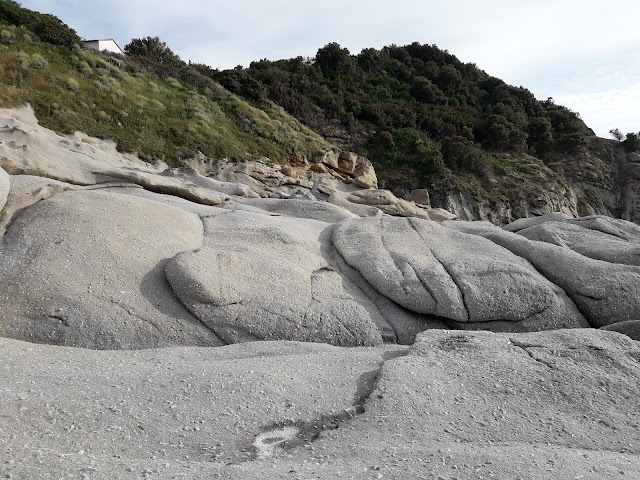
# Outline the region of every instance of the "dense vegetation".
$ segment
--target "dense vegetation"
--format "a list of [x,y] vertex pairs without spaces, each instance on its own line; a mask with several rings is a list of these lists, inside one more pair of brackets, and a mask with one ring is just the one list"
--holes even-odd
[[81,42],[75,31],[52,16],[30,11],[11,1],[0,0],[0,97],[0,106],[15,106],[31,102],[42,125],[60,132],[84,131],[93,136],[113,139],[121,150],[135,152],[148,160],[163,159],[176,166],[184,158],[194,157],[198,151],[212,157],[256,158],[265,156],[275,161],[286,161],[292,153],[311,155],[330,146],[322,137],[305,127],[271,102],[258,108],[228,91],[184,62],[155,38],[146,46],[163,48],[160,58],[145,57],[138,41],[133,41],[130,46],[132,54],[125,57],[98,53],[80,46]]
[[389,46],[379,50],[367,49],[353,56],[348,50],[333,43],[319,49],[314,60],[300,57],[288,60],[252,62],[250,67],[216,72],[202,65],[197,68],[233,92],[258,102],[273,101],[310,127],[330,138],[369,155],[380,171],[404,169],[418,174],[427,183],[436,178],[457,173],[485,174],[502,161],[494,153],[527,154],[550,160],[559,154],[574,153],[585,144],[585,136],[593,135],[575,112],[554,103],[552,99],[540,102],[525,88],[510,86],[473,65],[460,62],[456,57],[432,45]]
[[[126,56],[102,54],[83,48],[75,31],[53,16],[30,11],[9,0],[0,0],[0,106],[16,106],[30,101],[43,125],[60,132],[84,131],[90,135],[113,139],[121,150],[135,152],[147,160],[162,159],[174,165],[201,152],[210,157],[267,158],[283,162],[293,154],[309,157],[336,144],[372,158],[382,185],[402,195],[415,188],[430,187],[435,205],[444,206],[444,198],[451,192],[467,191],[477,198],[514,205],[550,192],[569,195],[569,183],[577,179],[604,191],[611,188],[614,168],[597,140],[576,113],[549,100],[539,102],[526,88],[510,86],[433,45],[388,46],[380,50],[366,49],[356,55],[334,43],[319,49],[315,58],[254,62],[247,68],[218,71],[205,65],[186,63],[157,37],[134,39],[125,46]],[[626,149],[637,149],[638,134],[629,134],[621,141]]]

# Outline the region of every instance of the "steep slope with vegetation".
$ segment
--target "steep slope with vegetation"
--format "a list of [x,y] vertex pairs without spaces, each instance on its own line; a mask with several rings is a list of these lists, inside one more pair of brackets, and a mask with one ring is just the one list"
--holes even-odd
[[161,159],[177,166],[181,159],[195,156],[198,151],[210,157],[252,158],[265,156],[275,161],[284,161],[292,154],[311,155],[330,146],[323,138],[298,122],[273,103],[264,104],[260,110],[185,64],[164,45],[166,58],[156,64],[143,57],[132,55],[125,57],[97,53],[79,46],[82,42],[74,31],[56,18],[22,8],[13,2],[2,0],[0,6],[0,84],[7,86],[0,89],[0,104],[3,108],[31,102],[42,125],[60,132],[84,131],[90,135],[113,139],[121,150],[135,152],[148,160]]
[[[197,67],[232,91],[258,102],[274,101],[301,121],[331,140],[369,156],[375,165],[383,185],[401,194],[426,185],[438,206],[451,206],[461,195],[487,203],[487,208],[514,210],[508,215],[523,216],[534,210],[536,202],[546,209],[566,207],[584,213],[613,213],[592,190],[612,189],[616,179],[615,142],[597,138],[575,112],[557,104],[551,99],[539,101],[525,88],[511,86],[433,45],[388,46],[380,50],[366,49],[356,55],[334,43],[321,48],[313,60],[300,57],[287,60],[253,62],[249,67],[217,72],[202,66]],[[575,171],[584,172],[589,178],[567,175]]]
[[574,215],[597,213],[616,216],[640,209],[629,203],[640,189],[640,175],[629,171],[625,150],[637,149],[637,134],[618,135],[617,141],[597,138],[576,113],[550,100],[539,101],[525,88],[511,86],[433,45],[388,46],[380,50],[366,49],[356,56],[334,42],[320,49],[314,59],[297,58],[286,60],[253,62],[250,67],[219,71],[203,64],[187,64],[156,36],[132,40],[125,48],[126,56],[102,54],[83,48],[76,32],[53,16],[30,11],[9,0],[0,0],[0,84],[0,106],[16,106],[30,101],[43,125],[60,132],[84,131],[90,135],[113,139],[120,150],[138,153],[142,158],[177,165],[201,152],[209,157],[246,159],[264,157],[283,163],[293,155],[308,158],[335,146],[352,150],[373,160],[381,185],[404,197],[415,188],[429,188],[433,205],[450,209],[462,218],[487,219],[502,224],[516,218],[558,210]]

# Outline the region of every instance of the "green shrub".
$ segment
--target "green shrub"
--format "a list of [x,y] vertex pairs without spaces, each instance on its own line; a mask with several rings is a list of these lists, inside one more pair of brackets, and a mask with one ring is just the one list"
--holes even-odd
[[75,31],[62,22],[56,17],[48,14],[44,14],[20,7],[17,3],[5,0],[0,1],[0,22],[17,26],[24,26],[36,35],[43,41],[55,45],[71,48],[82,41]]

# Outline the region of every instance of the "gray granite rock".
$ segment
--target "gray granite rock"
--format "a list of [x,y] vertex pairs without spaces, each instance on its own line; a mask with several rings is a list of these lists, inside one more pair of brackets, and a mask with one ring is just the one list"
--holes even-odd
[[532,241],[518,234],[507,232],[486,222],[445,222],[449,228],[482,236],[527,260],[542,274],[564,290],[592,326],[597,328],[606,325],[636,319],[640,308],[640,267],[613,263],[586,257],[568,248],[541,241]]
[[166,275],[175,293],[191,312],[228,343],[256,340],[290,340],[313,341],[348,346],[381,344],[382,337],[369,312],[377,309],[363,293],[339,275],[328,262],[332,228],[330,224],[313,220],[271,216],[247,212],[227,211],[222,214],[205,218],[205,241],[203,247],[193,252],[180,253],[167,264]]
[[601,327],[601,330],[605,330],[617,332],[625,335],[629,337],[633,340],[640,341],[640,314],[638,315],[639,319],[637,320],[631,320],[612,324]]
[[134,479],[147,477],[205,479],[332,478],[524,478],[538,480],[553,478],[640,478],[640,431],[635,413],[640,407],[637,389],[640,378],[640,344],[616,333],[590,329],[513,335],[472,332],[430,331],[420,334],[408,355],[405,349],[394,346],[344,349],[325,345],[284,342],[247,343],[212,349],[176,348],[129,352],[105,352],[38,345],[0,338],[0,376],[3,411],[1,472],[8,478],[53,478]]
[[174,296],[164,276],[164,263],[179,252],[200,247],[203,237],[202,221],[196,215],[152,201],[105,190],[61,192],[24,209],[10,223],[0,245],[0,335],[37,342],[100,349],[131,349],[175,345],[199,345],[214,346],[224,344],[217,336],[188,312]]
[[333,238],[336,248],[350,266],[357,270],[378,292],[411,311],[443,317],[460,322],[483,322],[501,320],[516,322],[533,319],[557,319],[563,326],[585,326],[585,320],[561,290],[538,273],[528,262],[499,246],[476,235],[470,235],[442,226],[437,223],[413,218],[382,217],[381,219],[360,219],[343,221],[335,229]]

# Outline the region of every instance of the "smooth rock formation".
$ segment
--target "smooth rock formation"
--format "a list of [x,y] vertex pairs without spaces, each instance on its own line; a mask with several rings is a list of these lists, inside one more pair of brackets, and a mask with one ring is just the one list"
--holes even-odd
[[640,235],[630,239],[588,228],[585,223],[555,222],[547,222],[518,231],[517,233],[531,240],[540,241],[568,248],[590,258],[606,261],[612,263],[640,266]]
[[568,248],[540,241],[532,241],[518,234],[507,232],[486,222],[444,222],[447,227],[464,232],[482,236],[501,246],[522,258],[527,259],[538,271],[565,291],[592,326],[597,328],[609,324],[636,319],[640,308],[640,267],[613,263],[589,258]]
[[184,308],[175,298],[164,276],[164,263],[179,252],[196,248],[202,244],[203,228],[199,216],[159,203],[102,189],[93,191],[70,191],[58,193],[23,210],[9,225],[0,246],[0,335],[24,340],[99,349],[129,349],[176,345],[223,345],[222,341]]
[[196,251],[180,253],[167,264],[166,273],[173,290],[190,311],[228,343],[257,340],[284,340],[317,341],[346,346],[375,345],[383,342],[380,333],[368,310],[376,309],[355,286],[351,286],[332,268],[323,255],[330,246],[332,226],[322,222],[239,212],[229,212],[205,218],[205,244]]
[[[640,309],[640,226],[598,215],[574,220],[561,212],[520,220],[502,229],[483,222],[452,222],[453,213],[398,198],[387,190],[372,188],[375,174],[369,161],[350,152],[326,152],[311,162],[295,154],[284,166],[263,159],[249,162],[210,159],[201,155],[189,161],[190,168],[174,169],[147,164],[131,155],[122,155],[109,143],[80,134],[61,136],[39,126],[30,108],[0,111],[0,164],[4,165],[0,175],[0,335],[37,342],[102,349],[130,349],[177,345],[210,345],[271,339],[300,340],[346,346],[394,343],[412,344],[419,333],[432,329],[482,330],[521,332],[606,325],[637,320]],[[413,193],[428,204],[428,191]]]
[[247,343],[212,349],[178,348],[129,352],[105,352],[36,345],[0,338],[2,388],[0,394],[3,411],[0,471],[8,478],[90,478],[97,479],[178,478],[203,479],[352,478],[565,479],[640,478],[640,426],[636,413],[640,407],[637,389],[640,379],[640,344],[618,333],[590,329],[513,335],[472,332],[429,331],[420,335],[413,347],[339,348],[325,345],[284,342]]
[[338,251],[349,265],[359,271],[375,289],[400,305],[414,312],[440,316],[460,322],[481,322],[504,320],[516,322],[538,317],[554,319],[566,326],[586,326],[581,315],[560,289],[544,278],[526,261],[489,241],[484,241],[476,236],[459,233],[435,223],[414,218],[403,219],[383,216],[381,219],[360,219],[343,221],[336,227],[333,240]]

